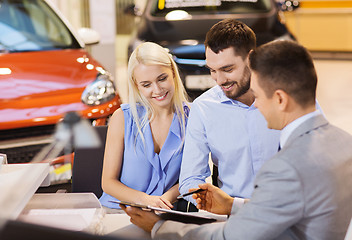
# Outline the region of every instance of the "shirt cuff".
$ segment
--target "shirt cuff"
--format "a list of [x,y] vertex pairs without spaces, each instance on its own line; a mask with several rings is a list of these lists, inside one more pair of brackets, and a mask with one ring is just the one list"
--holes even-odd
[[242,198],[235,197],[234,199],[234,203],[236,207],[241,208],[242,208],[245,202],[245,200],[246,199]]
[[245,202],[245,200],[246,199],[242,198],[235,197],[234,200],[232,207],[232,208],[231,214],[233,214],[237,212],[238,210],[242,208]]
[[166,221],[164,220],[160,220],[156,222],[153,227],[151,233],[151,238],[153,239],[155,237],[156,233],[164,222]]

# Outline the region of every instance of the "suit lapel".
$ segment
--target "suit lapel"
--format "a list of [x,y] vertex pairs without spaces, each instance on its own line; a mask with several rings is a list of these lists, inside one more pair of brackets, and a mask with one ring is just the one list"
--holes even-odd
[[286,144],[284,145],[286,146],[290,145],[295,139],[313,130],[325,125],[329,124],[327,120],[321,115],[319,113],[319,115],[312,117],[308,119],[296,128],[289,137]]

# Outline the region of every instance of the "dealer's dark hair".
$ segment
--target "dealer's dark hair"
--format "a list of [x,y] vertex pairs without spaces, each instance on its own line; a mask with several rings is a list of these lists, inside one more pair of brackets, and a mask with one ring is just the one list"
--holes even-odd
[[271,97],[276,90],[281,89],[291,96],[295,101],[303,107],[310,106],[311,104],[315,104],[317,80],[317,77],[312,58],[307,49],[293,41],[283,41],[278,40],[263,45],[252,51],[249,56],[250,66],[251,70],[255,72],[258,76],[258,83],[263,89],[267,97]]
[[209,47],[213,52],[218,53],[221,51],[230,47],[233,47],[235,51],[235,54],[240,56],[244,59],[247,58],[248,54],[251,50],[255,48],[256,44],[256,38],[255,34],[252,29],[243,23],[235,19],[225,19],[212,26],[210,30],[207,32],[205,42],[205,47]]

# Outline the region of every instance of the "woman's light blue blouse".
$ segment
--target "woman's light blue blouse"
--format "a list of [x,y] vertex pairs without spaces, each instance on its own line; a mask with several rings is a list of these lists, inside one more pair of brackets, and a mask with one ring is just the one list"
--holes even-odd
[[[144,144],[138,133],[138,129],[133,119],[129,104],[122,104],[121,109],[123,110],[125,122],[124,145],[124,152],[120,178],[121,182],[130,188],[144,192],[150,195],[161,195],[175,185],[178,181],[183,150],[182,140],[183,136],[177,114],[175,113],[170,127],[168,135],[158,155],[154,150],[154,144],[150,124],[146,124],[142,130],[145,140]],[[118,204],[110,202],[118,200],[104,192],[100,199],[101,205],[111,208],[119,208]],[[138,106],[138,115],[143,116],[146,111],[143,106]],[[186,107],[185,111],[188,116],[188,108]]]

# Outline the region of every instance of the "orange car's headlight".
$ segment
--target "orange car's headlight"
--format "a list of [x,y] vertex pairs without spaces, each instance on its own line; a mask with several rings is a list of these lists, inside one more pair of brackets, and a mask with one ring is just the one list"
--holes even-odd
[[90,106],[94,106],[102,104],[112,99],[116,96],[116,89],[112,79],[108,74],[103,74],[99,73],[96,80],[88,85],[86,88],[83,92],[81,98],[82,102]]

